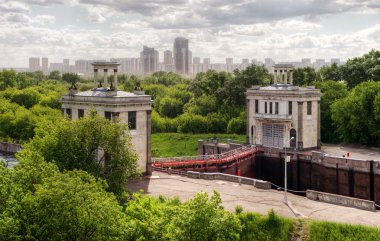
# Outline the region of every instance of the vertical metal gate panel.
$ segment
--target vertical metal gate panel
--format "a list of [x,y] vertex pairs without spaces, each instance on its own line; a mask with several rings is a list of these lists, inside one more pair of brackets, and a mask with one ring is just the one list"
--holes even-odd
[[263,124],[263,146],[281,148],[283,148],[284,127],[283,125],[269,124]]

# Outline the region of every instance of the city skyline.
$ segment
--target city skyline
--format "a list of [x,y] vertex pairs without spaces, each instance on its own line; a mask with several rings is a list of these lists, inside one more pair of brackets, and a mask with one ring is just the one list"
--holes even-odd
[[182,1],[164,0],[155,2],[147,1],[129,1],[109,0],[106,5],[100,1],[80,0],[53,0],[15,1],[5,0],[0,3],[0,27],[1,67],[28,67],[28,58],[34,56],[48,57],[51,62],[57,62],[63,59],[89,59],[134,57],[138,56],[144,45],[152,47],[161,52],[173,49],[173,39],[180,37],[188,38],[193,57],[210,58],[216,62],[224,62],[225,58],[244,59],[260,59],[271,58],[280,61],[294,61],[301,58],[322,59],[339,58],[343,60],[364,54],[370,50],[379,48],[380,36],[380,4],[376,1],[339,0],[334,1],[295,1],[286,0],[250,1],[237,0],[233,2],[216,0],[205,1],[201,0]]

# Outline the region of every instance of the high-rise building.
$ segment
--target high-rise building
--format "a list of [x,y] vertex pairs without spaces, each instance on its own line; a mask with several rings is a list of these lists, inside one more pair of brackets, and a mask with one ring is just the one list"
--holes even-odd
[[175,39],[173,47],[174,59],[174,63],[176,72],[180,74],[185,74],[185,75],[189,74],[189,46],[188,39],[182,38],[183,37],[179,37]]
[[41,70],[44,72],[48,72],[49,68],[48,59],[47,57],[43,57],[42,60],[42,64],[41,68],[42,66]]
[[167,50],[165,51],[164,52],[164,63],[165,65],[169,65],[173,64],[173,55],[172,51],[168,50]]
[[326,59],[316,59],[315,63],[314,64],[314,68],[318,70],[324,66],[326,65],[325,60]]
[[40,70],[40,58],[38,57],[30,57],[29,60],[29,70],[31,71],[35,71]]
[[270,73],[274,73],[273,70],[273,66],[275,65],[275,61],[274,61],[270,58],[265,58],[265,66]]
[[242,60],[242,64],[249,64],[249,59],[247,58],[243,58]]
[[92,67],[90,63],[92,61],[86,60],[76,60],[75,63],[75,72],[77,73],[86,74],[92,72]]
[[147,75],[147,74],[151,74],[157,71],[158,69],[159,58],[159,54],[158,51],[154,50],[154,48],[150,48],[146,46],[143,46],[143,50],[140,54],[140,57],[142,74]]
[[163,70],[169,72],[174,72],[175,70],[174,66],[173,55],[172,51],[168,50],[167,50],[165,51],[164,52],[164,61]]

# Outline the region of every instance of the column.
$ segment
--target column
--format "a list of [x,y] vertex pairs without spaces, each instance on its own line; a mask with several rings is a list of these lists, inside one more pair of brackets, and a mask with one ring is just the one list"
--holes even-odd
[[277,70],[274,70],[274,84],[277,84]]
[[117,90],[118,85],[117,74],[117,69],[114,69],[113,80],[114,89]]
[[146,167],[146,173],[147,175],[151,175],[152,173],[151,154],[151,110],[147,110],[146,115],[147,136],[147,140],[146,141],[147,145],[146,150],[147,151],[146,156],[147,160]]
[[284,84],[287,84],[288,82],[288,74],[287,70],[284,70]]
[[297,148],[298,150],[302,150],[303,148],[303,102],[301,101],[302,102],[297,102],[298,104],[298,128],[297,132],[298,137]]
[[99,69],[94,69],[94,87],[95,89],[99,87],[98,84],[99,86],[97,78],[98,70]]
[[293,85],[293,70],[291,70],[290,73],[290,84]]
[[108,69],[104,69],[104,88],[107,89],[108,85]]
[[320,101],[317,101],[317,148],[320,148],[321,146],[321,138],[320,123],[321,119],[320,114]]

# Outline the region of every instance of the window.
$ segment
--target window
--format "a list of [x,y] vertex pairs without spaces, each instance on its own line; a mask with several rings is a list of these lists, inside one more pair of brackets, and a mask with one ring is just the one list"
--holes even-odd
[[72,119],[72,114],[71,109],[66,109],[66,115],[67,115],[69,119]]
[[112,112],[105,111],[105,118],[109,120],[111,120]]
[[84,110],[82,109],[78,109],[78,119],[85,117],[84,116]]
[[255,100],[255,113],[258,113],[259,111],[259,104],[258,100]]
[[288,103],[288,114],[291,115],[292,115],[292,103],[290,100]]
[[131,130],[135,130],[136,128],[136,111],[129,111],[128,114],[128,121],[129,129]]
[[311,115],[312,113],[312,103],[313,102],[309,101],[307,103],[307,115]]
[[279,103],[277,102],[275,102],[275,114],[279,114]]
[[267,113],[267,102],[265,102],[265,113]]
[[273,105],[272,104],[274,103],[270,102],[270,114],[274,113],[273,112]]

